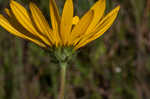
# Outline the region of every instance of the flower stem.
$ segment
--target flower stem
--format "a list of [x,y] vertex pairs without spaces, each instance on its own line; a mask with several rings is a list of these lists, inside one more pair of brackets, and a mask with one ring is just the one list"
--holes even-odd
[[65,99],[65,87],[66,75],[66,71],[67,63],[63,63],[59,64],[61,65],[61,76],[60,74],[61,78],[61,82],[60,85],[61,83],[60,87],[59,98],[57,99]]

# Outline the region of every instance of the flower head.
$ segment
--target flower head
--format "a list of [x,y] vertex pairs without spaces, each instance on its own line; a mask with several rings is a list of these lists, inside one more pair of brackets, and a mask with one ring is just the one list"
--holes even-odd
[[72,47],[76,50],[84,46],[90,42],[98,38],[105,32],[107,31],[112,24],[116,18],[119,10],[121,6],[118,6],[105,16],[104,15],[105,8],[106,4],[106,0],[99,0],[93,5],[91,9],[87,12],[79,19],[79,17],[74,15],[73,1],[71,0],[66,0],[61,17],[58,10],[58,9],[56,5],[55,0],[50,0],[49,9],[50,7],[50,15],[51,23],[52,27],[50,27],[47,21],[38,7],[32,2],[30,2],[29,6],[30,10],[30,14],[22,5],[17,2],[13,0],[11,0],[10,5],[10,9],[5,9],[7,16],[2,16],[4,15],[0,14],[0,25],[8,31],[14,35],[15,35],[24,39],[26,39],[40,46],[40,47],[49,48],[56,47],[54,48],[63,47]]

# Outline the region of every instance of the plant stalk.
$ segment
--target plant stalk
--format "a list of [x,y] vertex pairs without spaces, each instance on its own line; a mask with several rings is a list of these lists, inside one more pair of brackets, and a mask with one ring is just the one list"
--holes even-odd
[[65,87],[66,77],[66,73],[67,63],[63,63],[59,65],[61,65],[61,76],[60,74],[61,78],[60,77],[61,80],[60,87],[59,98],[57,99],[65,99]]

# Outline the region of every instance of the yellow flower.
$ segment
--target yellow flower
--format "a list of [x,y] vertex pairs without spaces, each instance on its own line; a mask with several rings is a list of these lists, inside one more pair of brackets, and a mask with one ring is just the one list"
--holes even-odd
[[49,3],[50,10],[50,14],[52,29],[49,25],[47,21],[38,7],[32,2],[31,1],[29,6],[31,14],[21,5],[15,1],[11,0],[10,5],[10,9],[5,9],[7,16],[2,16],[4,15],[0,14],[0,25],[8,31],[14,35],[15,35],[24,39],[26,39],[40,46],[41,47],[47,48],[56,47],[72,47],[76,50],[101,36],[107,30],[108,30],[116,18],[119,10],[121,6],[118,6],[105,16],[104,15],[105,8],[106,4],[106,0],[99,0],[93,5],[91,9],[87,12],[79,19],[79,17],[78,16],[74,16],[74,11],[73,4],[72,0],[66,0],[63,10],[62,14],[60,17],[58,9],[56,5],[55,0],[50,0],[50,5]]

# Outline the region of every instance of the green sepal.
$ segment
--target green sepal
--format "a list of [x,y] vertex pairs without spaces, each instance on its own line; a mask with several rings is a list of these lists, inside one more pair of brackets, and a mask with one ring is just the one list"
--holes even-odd
[[[61,66],[63,66],[67,65],[68,62],[71,61],[71,60],[75,54],[75,52],[73,48],[71,47],[57,47],[59,48],[54,48],[50,50],[49,50],[51,58],[52,58],[52,62],[55,63],[56,63],[59,64],[57,63],[61,64]],[[65,65],[62,65],[63,63]]]

